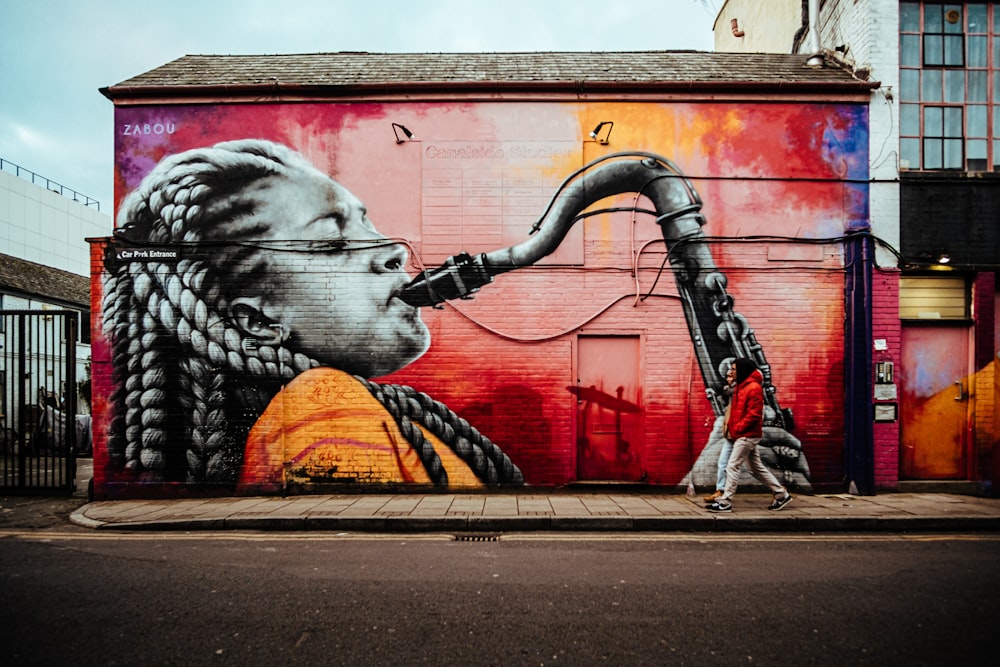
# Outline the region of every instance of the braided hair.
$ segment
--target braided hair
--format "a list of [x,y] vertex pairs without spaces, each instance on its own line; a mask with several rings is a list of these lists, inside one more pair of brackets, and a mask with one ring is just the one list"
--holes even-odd
[[[246,253],[245,246],[234,242],[231,226],[222,240],[217,223],[239,217],[241,203],[230,195],[261,178],[315,168],[301,155],[284,146],[260,140],[240,140],[192,150],[164,158],[122,204],[115,236],[124,244],[184,246],[184,256],[175,261],[106,259],[103,314],[105,336],[110,340],[115,391],[112,396],[108,448],[110,469],[126,471],[142,482],[234,483],[239,475],[247,434],[284,382],[320,363],[283,345],[245,348],[241,330],[223,314],[229,313],[229,298],[224,290],[233,253]],[[376,383],[356,377],[388,410],[419,456],[434,484],[449,484],[440,459],[417,425],[422,425],[456,452],[481,480],[489,484],[524,484],[522,473],[496,445],[437,400],[407,387]]]

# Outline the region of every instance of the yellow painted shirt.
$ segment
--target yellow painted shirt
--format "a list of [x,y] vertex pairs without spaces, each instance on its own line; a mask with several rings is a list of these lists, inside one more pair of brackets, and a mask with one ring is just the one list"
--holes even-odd
[[[329,368],[316,368],[300,374],[275,397],[251,430],[247,440],[239,484],[279,488],[288,482],[307,484],[348,482],[382,484],[408,483],[433,484],[418,455],[402,434],[393,418],[382,404],[357,380],[344,372]],[[482,487],[483,483],[468,466],[446,445],[421,426],[425,439],[435,448],[448,477],[450,487]]]

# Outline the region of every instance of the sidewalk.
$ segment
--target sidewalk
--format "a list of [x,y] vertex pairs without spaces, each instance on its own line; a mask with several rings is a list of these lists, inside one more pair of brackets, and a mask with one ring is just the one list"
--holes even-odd
[[480,494],[360,494],[110,501],[90,502],[71,515],[74,524],[100,530],[260,530],[277,531],[310,530],[389,533],[404,532],[490,533],[535,531],[802,532],[1000,531],[1000,499],[941,493],[887,493],[871,496],[840,494],[798,495],[780,512],[767,511],[770,494],[740,493],[735,497],[733,513],[715,515],[705,510],[701,499],[666,492],[586,490],[578,493],[556,490],[551,492]]

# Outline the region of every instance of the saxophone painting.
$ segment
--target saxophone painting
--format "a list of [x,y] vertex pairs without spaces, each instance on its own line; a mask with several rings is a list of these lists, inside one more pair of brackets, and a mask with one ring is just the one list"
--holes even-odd
[[722,440],[719,425],[726,403],[725,372],[735,358],[752,358],[763,374],[768,416],[762,450],[765,462],[796,486],[809,486],[809,470],[800,441],[794,435],[791,411],[779,405],[769,363],[746,318],[738,313],[704,237],[702,203],[693,185],[670,159],[648,152],[613,153],[592,161],[563,180],[524,242],[476,254],[460,252],[435,269],[407,274],[408,246],[379,233],[360,199],[285,144],[247,138],[187,150],[164,157],[126,197],[117,215],[116,232],[105,250],[103,280],[103,332],[110,346],[113,393],[110,398],[106,466],[107,478],[121,484],[219,485],[241,492],[283,493],[328,484],[417,485],[468,489],[531,484],[514,456],[440,401],[410,386],[378,380],[411,364],[427,352],[431,338],[420,309],[470,297],[502,275],[535,265],[556,250],[567,234],[601,200],[628,192],[644,197],[652,209],[641,211],[661,232],[708,403],[716,422],[708,443],[693,462],[686,483],[712,484]]

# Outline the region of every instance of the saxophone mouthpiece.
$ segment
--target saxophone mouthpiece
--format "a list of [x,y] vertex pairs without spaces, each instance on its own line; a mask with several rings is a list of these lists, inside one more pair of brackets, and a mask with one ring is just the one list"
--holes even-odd
[[458,298],[467,300],[484,285],[494,281],[486,268],[485,255],[473,257],[463,252],[449,258],[437,269],[422,272],[398,292],[397,297],[415,307],[435,306],[446,301]]

